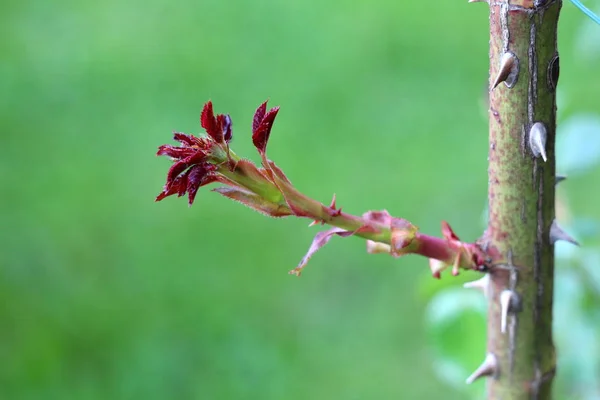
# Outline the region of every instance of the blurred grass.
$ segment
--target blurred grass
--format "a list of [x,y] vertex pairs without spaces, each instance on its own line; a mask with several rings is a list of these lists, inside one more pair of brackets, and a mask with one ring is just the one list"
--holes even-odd
[[[27,1],[4,4],[0,19],[0,118],[2,122],[0,268],[0,399],[204,398],[208,399],[403,398],[462,398],[434,379],[422,319],[425,302],[418,294],[418,277],[427,274],[425,260],[409,257],[400,260],[366,255],[362,241],[336,239],[313,259],[302,279],[294,279],[286,273],[300,259],[315,232],[306,228],[306,221],[270,220],[203,190],[193,208],[176,199],[152,203],[164,182],[168,161],[153,157],[157,146],[170,141],[172,130],[199,132],[198,115],[204,101],[212,99],[218,112],[230,112],[234,122],[234,147],[239,154],[252,156],[249,128],[253,109],[265,99],[282,106],[268,151],[301,190],[326,202],[334,191],[345,211],[356,213],[382,208],[416,222],[426,232],[438,232],[440,219],[447,219],[466,240],[477,238],[486,191],[487,121],[482,104],[487,77],[487,10],[484,6],[442,1],[434,7],[382,0],[363,4],[340,0],[329,2],[224,1],[132,1]],[[570,112],[597,109],[598,80],[590,81],[598,67],[579,64],[571,49],[561,47],[561,85],[568,87]],[[600,211],[584,201],[592,189],[583,182],[571,184],[574,206],[598,218]],[[581,16],[572,10],[564,11],[560,41],[568,43]]]

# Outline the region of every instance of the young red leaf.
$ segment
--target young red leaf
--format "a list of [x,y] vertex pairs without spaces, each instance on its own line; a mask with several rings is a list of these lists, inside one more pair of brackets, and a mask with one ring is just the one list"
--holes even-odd
[[187,172],[178,176],[171,182],[166,184],[162,192],[156,197],[155,201],[160,201],[166,197],[176,194],[179,197],[183,196],[186,192],[188,179]]
[[174,136],[174,140],[178,141],[183,145],[191,146],[196,145],[198,145],[199,139],[193,136],[194,135],[189,135],[179,132],[175,132],[173,134]]
[[181,159],[186,158],[194,154],[197,150],[190,147],[183,147],[168,145],[163,145],[158,148],[157,154],[158,156],[165,155],[175,159]]
[[187,179],[187,185],[186,190],[188,194],[188,202],[190,206],[193,204],[195,197],[199,187],[203,186],[213,181],[218,180],[211,174],[216,168],[216,166],[209,164],[198,164],[191,167]]
[[259,152],[263,154],[265,153],[270,134],[271,129],[280,107],[275,107],[271,109],[265,114],[266,106],[266,101],[257,110],[254,116],[253,123],[253,133],[252,137],[253,143]]
[[217,120],[214,115],[212,102],[208,101],[205,105],[202,111],[201,116],[201,125],[207,133],[214,141],[218,143],[222,142],[222,131],[218,127]]
[[167,180],[166,185],[168,186],[172,184],[176,178],[184,172],[189,166],[189,165],[185,160],[181,160],[174,163],[170,168],[167,175]]
[[252,129],[252,133],[254,134],[258,128],[266,113],[267,101],[266,101],[260,105],[255,112],[255,113],[253,117]]

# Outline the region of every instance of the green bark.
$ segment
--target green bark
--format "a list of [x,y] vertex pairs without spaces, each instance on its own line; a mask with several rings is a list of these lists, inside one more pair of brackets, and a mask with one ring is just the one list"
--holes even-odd
[[[487,351],[495,356],[497,368],[488,382],[488,399],[549,399],[556,367],[555,350],[552,338],[552,318],[554,263],[554,247],[549,233],[554,219],[555,180],[556,82],[558,78],[557,25],[562,1],[555,1],[506,0],[490,1],[490,35],[489,184],[489,225],[482,240],[496,254],[490,276]],[[546,147],[547,161],[536,155],[529,144],[531,127],[537,122],[541,122],[547,131]],[[518,66],[513,66],[507,81],[491,89],[500,71],[503,55],[510,51],[518,61]],[[513,294],[505,332],[501,332],[501,316],[500,294],[509,289]]]

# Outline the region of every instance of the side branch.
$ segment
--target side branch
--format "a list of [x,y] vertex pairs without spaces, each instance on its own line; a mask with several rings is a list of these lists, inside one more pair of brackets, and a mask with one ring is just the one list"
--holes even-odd
[[156,154],[170,156],[174,162],[167,175],[167,181],[163,190],[157,197],[157,201],[174,194],[182,196],[187,193],[190,206],[194,200],[199,187],[215,182],[222,183],[222,187],[214,189],[217,193],[243,204],[263,214],[273,217],[295,216],[311,219],[311,225],[326,224],[334,227],[316,235],[307,253],[296,268],[289,272],[299,276],[311,256],[334,236],[356,236],[367,239],[367,252],[372,253],[385,252],[397,257],[407,254],[418,254],[429,258],[432,274],[437,278],[444,269],[452,267],[453,275],[457,275],[460,269],[486,270],[490,262],[479,244],[462,242],[446,222],[442,222],[442,238],[426,235],[419,232],[417,227],[405,219],[392,217],[387,211],[369,211],[360,216],[347,214],[337,207],[335,195],[329,207],[299,192],[278,166],[266,157],[266,149],[272,126],[279,109],[273,108],[267,112],[266,101],[255,112],[252,127],[252,140],[261,158],[262,167],[258,167],[250,161],[237,156],[228,146],[233,134],[230,116],[221,114],[214,116],[212,103],[208,102],[201,113],[201,125],[207,131],[207,136],[199,137],[174,132],[174,139],[179,142],[180,146],[162,145]]

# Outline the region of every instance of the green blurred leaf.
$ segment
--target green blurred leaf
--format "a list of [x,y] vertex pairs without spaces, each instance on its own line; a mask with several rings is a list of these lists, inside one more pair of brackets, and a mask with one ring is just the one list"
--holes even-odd
[[555,283],[555,306],[553,323],[558,356],[558,363],[561,372],[558,376],[558,385],[567,389],[569,398],[597,399],[600,394],[597,377],[600,376],[600,343],[598,339],[598,326],[590,316],[583,312],[582,305],[585,295],[583,277],[574,270],[562,268],[557,271]]
[[439,378],[458,389],[480,395],[478,385],[471,389],[463,382],[480,363],[485,352],[485,342],[486,332],[485,315],[487,308],[485,299],[480,292],[466,289],[448,289],[437,294],[428,305],[425,316],[427,325],[427,330],[435,359],[434,364],[434,369]]
[[578,173],[583,173],[594,167],[600,163],[600,117],[592,114],[578,114],[570,118],[559,125],[556,145],[557,151],[557,170],[570,175]]

